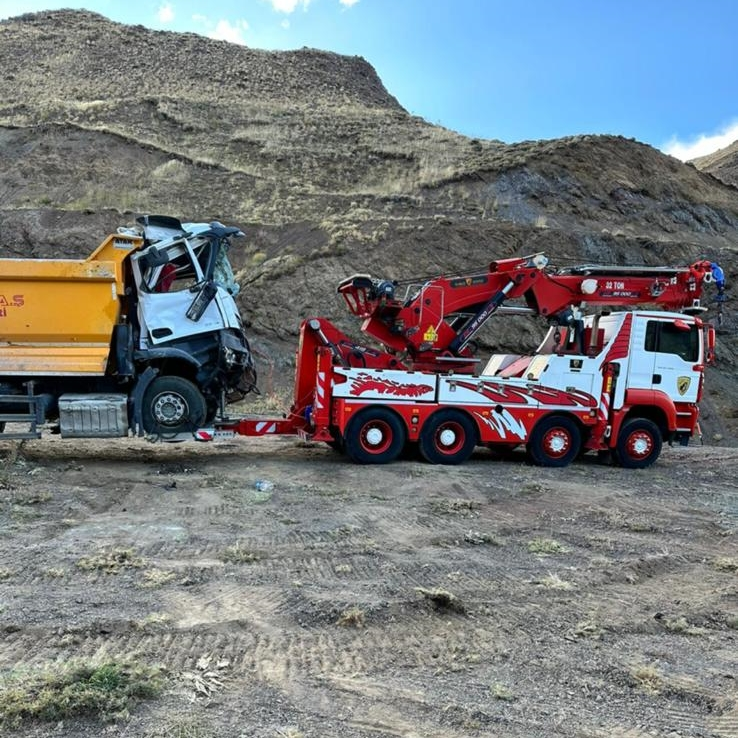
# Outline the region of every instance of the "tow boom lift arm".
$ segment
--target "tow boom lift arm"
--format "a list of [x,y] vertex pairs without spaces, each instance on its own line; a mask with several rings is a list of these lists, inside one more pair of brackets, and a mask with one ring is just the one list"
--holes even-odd
[[[697,312],[705,309],[700,305],[704,284],[715,282],[718,292],[717,302],[723,302],[724,282],[723,270],[715,263],[705,260],[683,267],[631,267],[584,265],[555,270],[549,267],[547,258],[541,253],[529,256],[492,261],[486,272],[456,277],[443,276],[429,280],[402,299],[395,297],[397,283],[356,274],[341,282],[337,290],[344,298],[351,313],[363,319],[362,331],[379,341],[390,355],[401,355],[400,362],[408,368],[436,371],[468,369],[472,361],[470,341],[487,320],[504,305],[506,310],[545,316],[558,325],[569,325],[573,317],[573,310],[584,305],[612,306],[656,305],[674,311]],[[510,308],[506,303],[517,299],[524,304]]]

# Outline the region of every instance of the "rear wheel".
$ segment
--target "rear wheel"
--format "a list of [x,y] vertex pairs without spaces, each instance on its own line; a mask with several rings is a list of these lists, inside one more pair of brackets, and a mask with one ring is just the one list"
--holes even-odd
[[403,423],[395,413],[383,407],[370,407],[362,410],[353,417],[346,428],[344,436],[344,449],[349,458],[357,463],[366,464],[383,464],[396,460],[405,445],[406,433]]
[[435,412],[424,424],[419,437],[419,447],[421,454],[426,461],[435,464],[444,464],[453,465],[462,463],[467,460],[472,453],[477,443],[477,430],[473,421],[463,412],[452,409],[446,409]]
[[338,453],[344,453],[344,441],[338,430],[334,428],[331,428],[331,434],[333,437],[333,439],[325,442],[328,446]]
[[581,432],[576,422],[565,416],[548,416],[541,419],[535,426],[528,442],[527,449],[530,459],[539,466],[558,467],[565,467],[574,460],[578,454],[581,446]]
[[621,428],[613,454],[616,463],[625,468],[645,468],[654,463],[661,453],[662,445],[662,434],[657,424],[646,418],[634,418],[625,422]]
[[207,407],[205,399],[197,387],[190,381],[178,376],[161,376],[154,379],[146,391],[143,398],[142,419],[145,431],[149,433],[170,434],[193,431],[202,426],[207,416]]

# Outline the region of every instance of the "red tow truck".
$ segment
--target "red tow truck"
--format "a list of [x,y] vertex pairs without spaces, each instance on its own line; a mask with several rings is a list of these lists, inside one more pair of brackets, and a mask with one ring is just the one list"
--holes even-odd
[[[295,434],[309,440],[329,443],[356,463],[391,463],[411,443],[430,463],[457,464],[464,462],[478,445],[507,451],[523,445],[532,463],[561,468],[586,451],[608,453],[622,467],[643,468],[657,460],[664,442],[686,444],[698,431],[699,403],[703,390],[705,366],[714,360],[715,328],[700,317],[705,309],[700,302],[705,284],[716,284],[719,304],[724,298],[724,274],[716,263],[702,260],[685,267],[629,267],[584,265],[553,270],[543,254],[493,261],[486,270],[462,276],[441,276],[410,287],[401,297],[396,282],[355,274],[337,287],[351,312],[363,320],[362,331],[376,341],[376,347],[355,342],[325,318],[309,318],[302,323],[297,351],[293,405],[282,418],[248,417],[220,420],[193,435],[202,441],[225,435]],[[551,321],[548,333],[534,354],[494,354],[483,367],[475,355],[474,337],[494,313],[539,315]],[[583,314],[587,306],[597,306],[597,313]]]

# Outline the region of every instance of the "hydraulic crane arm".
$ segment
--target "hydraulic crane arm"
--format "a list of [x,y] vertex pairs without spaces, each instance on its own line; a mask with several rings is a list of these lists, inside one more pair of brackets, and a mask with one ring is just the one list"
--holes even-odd
[[572,318],[572,310],[587,305],[612,306],[656,305],[675,311],[701,311],[700,301],[704,284],[715,282],[719,300],[723,300],[724,276],[718,264],[704,260],[685,267],[629,267],[585,265],[556,270],[548,266],[548,260],[542,253],[529,256],[493,261],[486,272],[456,277],[441,276],[427,281],[402,299],[396,297],[396,283],[372,278],[367,275],[356,275],[341,282],[337,290],[344,298],[351,312],[364,320],[362,330],[383,344],[388,351],[406,356],[406,363],[418,369],[460,368],[470,362],[469,342],[490,316],[513,300],[518,300],[517,310],[547,317],[561,325],[568,325]]

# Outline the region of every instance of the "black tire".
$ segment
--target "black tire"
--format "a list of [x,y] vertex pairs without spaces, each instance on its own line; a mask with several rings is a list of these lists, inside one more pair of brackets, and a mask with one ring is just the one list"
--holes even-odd
[[326,444],[333,450],[338,453],[343,454],[344,452],[344,440],[337,431],[332,431],[333,436],[334,436],[333,440],[327,441],[326,440]]
[[541,419],[535,426],[527,444],[528,455],[533,463],[540,466],[555,467],[564,467],[570,464],[577,456],[581,447],[581,432],[576,422],[569,417],[558,415],[549,415]]
[[197,387],[190,381],[178,376],[160,376],[153,380],[143,396],[142,420],[145,432],[166,435],[193,431],[202,426],[207,416],[207,407],[205,399]]
[[624,423],[620,430],[615,448],[612,451],[615,462],[624,468],[646,468],[656,461],[662,451],[662,433],[657,424],[647,418],[632,418]]
[[368,407],[357,413],[351,420],[346,428],[344,435],[344,451],[352,461],[362,464],[384,464],[395,460],[402,451],[406,441],[406,432],[403,422],[395,413],[385,407]]
[[419,449],[423,458],[430,463],[452,465],[461,464],[470,457],[477,443],[477,427],[467,414],[455,409],[442,409],[437,411],[425,421],[419,437]]

